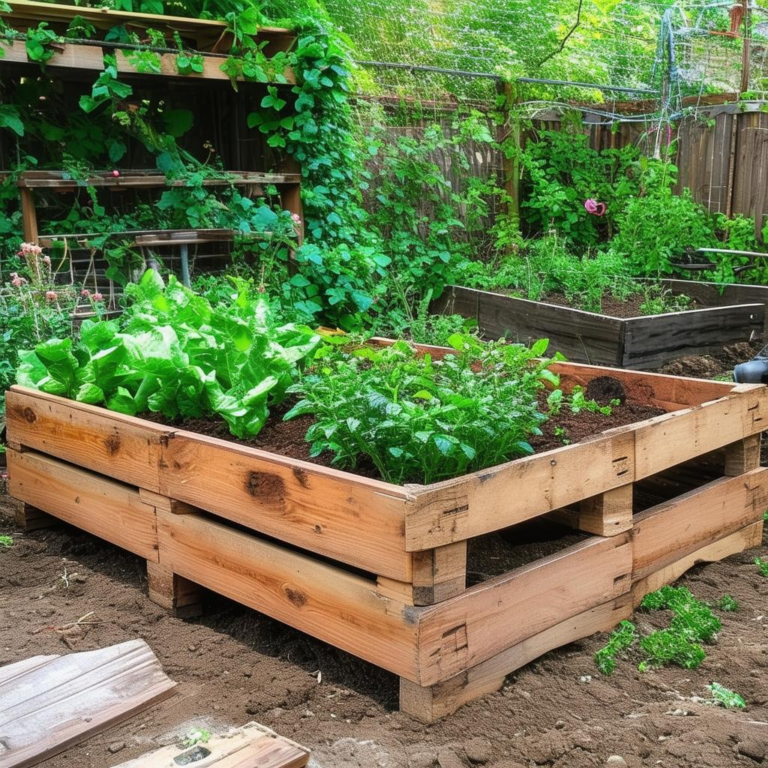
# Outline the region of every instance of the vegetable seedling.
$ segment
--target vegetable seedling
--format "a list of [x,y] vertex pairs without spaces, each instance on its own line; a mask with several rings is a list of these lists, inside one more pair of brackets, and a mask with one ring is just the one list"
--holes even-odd
[[746,709],[746,701],[741,695],[727,688],[716,682],[707,686],[711,693],[710,703],[727,708],[731,708]]

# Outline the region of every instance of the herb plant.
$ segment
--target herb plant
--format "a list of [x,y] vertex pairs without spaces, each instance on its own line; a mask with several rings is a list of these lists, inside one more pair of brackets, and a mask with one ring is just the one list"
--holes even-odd
[[615,669],[616,665],[616,657],[633,645],[637,637],[637,632],[634,624],[625,620],[620,623],[618,628],[612,633],[607,644],[596,652],[595,657],[595,661],[601,673],[607,676],[611,675]]
[[727,688],[716,682],[714,682],[707,686],[711,694],[711,702],[716,705],[726,708],[730,708],[745,709],[747,705],[745,699],[739,694]]
[[768,559],[764,559],[757,557],[754,561],[758,568],[758,569],[762,576],[768,578]]
[[316,420],[307,433],[313,456],[328,451],[334,454],[334,465],[354,469],[364,458],[371,462],[386,481],[397,483],[430,483],[493,466],[533,452],[527,438],[540,432],[539,426],[545,417],[538,409],[537,395],[546,382],[556,386],[559,379],[548,370],[549,361],[537,360],[547,349],[546,339],[529,348],[510,345],[481,345],[470,337],[454,336],[448,341],[456,351],[438,362],[402,341],[381,350],[362,348],[351,354],[343,353],[322,359],[289,391],[303,397],[285,418],[311,413]]

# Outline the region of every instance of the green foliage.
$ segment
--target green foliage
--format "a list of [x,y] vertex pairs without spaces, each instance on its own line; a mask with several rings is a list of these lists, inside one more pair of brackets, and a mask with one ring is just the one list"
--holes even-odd
[[9,535],[0,535],[0,549],[5,548],[9,548],[13,546],[13,538]]
[[634,644],[637,636],[635,625],[630,622],[625,620],[620,623],[618,628],[613,632],[607,644],[595,653],[595,662],[601,673],[607,676],[611,675],[615,669],[616,665],[616,657]]
[[729,594],[724,594],[718,602],[718,607],[721,611],[726,612],[735,612],[739,610],[739,605],[737,601]]
[[[565,123],[563,130],[539,132],[537,140],[528,142],[520,158],[529,193],[523,203],[524,222],[536,233],[543,234],[553,229],[562,234],[571,245],[578,249],[586,249],[611,236],[616,218],[623,211],[631,197],[639,193],[638,176],[640,152],[632,146],[617,150],[613,149],[598,151],[590,148],[588,135],[584,132],[580,122]],[[594,199],[606,205],[606,216],[600,217],[588,213],[584,206],[586,199]]]
[[484,290],[501,290],[531,300],[546,300],[549,294],[562,294],[571,306],[588,311],[601,312],[605,296],[612,296],[620,300],[628,298],[641,289],[632,279],[624,259],[612,253],[599,252],[578,257],[571,253],[562,237],[549,235],[542,238],[526,241],[520,251],[495,259],[487,264],[466,261],[455,270],[454,278],[459,284]]
[[727,708],[745,709],[747,705],[745,699],[739,694],[727,688],[716,682],[714,682],[707,686],[711,693],[711,700],[713,704]]
[[768,558],[767,560],[757,557],[754,561],[758,568],[762,576],[768,578]]
[[540,432],[539,426],[545,417],[538,410],[537,395],[546,381],[557,385],[557,379],[548,369],[549,361],[536,360],[546,351],[547,341],[539,342],[529,349],[518,345],[482,345],[469,337],[452,337],[449,341],[457,353],[435,362],[430,355],[420,355],[404,341],[382,350],[363,348],[352,354],[342,353],[322,361],[289,390],[303,397],[285,418],[311,413],[317,419],[306,434],[314,456],[328,450],[334,454],[334,464],[348,469],[358,466],[363,457],[372,462],[383,478],[394,483],[420,482],[429,483],[492,466],[533,452],[527,438]]
[[133,415],[149,411],[162,413],[166,418],[202,416],[216,414],[225,419],[234,435],[243,439],[257,434],[267,418],[269,404],[281,401],[296,375],[298,364],[316,348],[321,340],[306,327],[277,324],[264,299],[253,297],[249,283],[231,277],[234,290],[227,304],[219,303],[215,308],[205,299],[188,290],[171,277],[166,287],[156,272],[149,269],[140,282],[125,289],[132,302],[121,330],[115,321],[83,322],[79,341],[54,338],[20,354],[19,383],[87,403],[104,404],[110,409]]
[[706,604],[694,598],[690,591],[683,587],[664,586],[659,590],[646,596],[641,603],[641,608],[648,610],[672,610],[673,617],[668,628],[654,632],[640,641],[640,647],[648,657],[640,665],[641,671],[651,667],[672,664],[689,669],[697,668],[707,656],[700,643],[712,643],[722,626],[720,621]]
[[51,45],[59,41],[58,35],[52,30],[48,28],[47,22],[40,22],[36,28],[32,27],[28,28],[26,32],[26,41],[25,45],[28,58],[32,61],[39,62],[42,66],[53,57],[54,51]]

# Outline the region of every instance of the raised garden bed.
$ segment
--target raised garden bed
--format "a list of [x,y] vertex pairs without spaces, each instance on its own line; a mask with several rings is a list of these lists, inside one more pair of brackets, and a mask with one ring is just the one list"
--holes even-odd
[[[768,498],[768,479],[759,465],[759,435],[768,425],[768,389],[758,385],[739,386],[563,363],[553,366],[566,390],[608,373],[622,382],[630,400],[664,409],[664,415],[604,432],[593,438],[456,479],[425,486],[398,486],[18,387],[7,394],[10,493],[25,503],[22,523],[32,528],[49,524],[51,514],[137,554],[148,562],[150,596],[185,616],[199,611],[201,586],[227,596],[393,672],[401,678],[401,708],[426,722],[449,713],[465,702],[501,686],[506,674],[551,649],[614,625],[631,612],[633,599],[675,578],[698,561],[720,558],[756,544]],[[541,523],[555,531],[562,522],[587,534],[562,540],[564,547],[533,548],[522,561],[504,555],[504,542],[519,542],[518,524],[547,516]],[[489,535],[500,552],[496,569],[476,561]]]
[[684,293],[705,308],[659,315],[624,318],[584,311],[554,304],[529,300],[458,286],[449,286],[431,308],[434,313],[457,314],[476,320],[483,336],[496,339],[505,336],[511,340],[524,342],[543,337],[549,338],[553,349],[561,352],[571,360],[643,370],[657,369],[674,358],[718,352],[727,344],[749,340],[764,332],[768,287],[754,286],[728,286],[723,293],[713,284],[674,280],[663,283],[675,293]]

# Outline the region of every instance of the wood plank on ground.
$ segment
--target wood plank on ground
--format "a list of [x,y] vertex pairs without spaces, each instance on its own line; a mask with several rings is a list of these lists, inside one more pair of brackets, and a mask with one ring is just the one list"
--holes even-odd
[[137,489],[44,455],[29,451],[21,453],[9,450],[7,454],[9,473],[9,490],[13,497],[150,561],[156,562],[158,558],[157,526],[154,508],[143,503]]
[[27,660],[6,667],[3,673],[4,683],[0,684],[0,742],[5,747],[0,753],[0,768],[27,768],[106,728],[131,716],[174,693],[176,684],[165,675],[159,662],[144,640],[133,640],[106,648],[63,656],[36,658],[34,666]]
[[204,751],[198,747],[180,748],[174,745],[168,746],[121,764],[115,768],[176,768],[180,765],[190,764],[197,768],[304,768],[309,762],[309,750],[257,723],[252,722],[226,733],[215,735],[204,743]]

